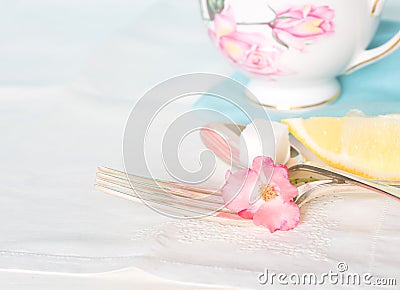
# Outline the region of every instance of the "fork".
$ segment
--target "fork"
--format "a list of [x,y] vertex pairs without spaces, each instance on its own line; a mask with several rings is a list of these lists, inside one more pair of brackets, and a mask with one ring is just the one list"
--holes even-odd
[[[237,224],[238,222],[246,224],[248,221],[241,218],[236,213],[225,208],[221,193],[217,190],[150,178],[131,174],[127,174],[121,171],[105,167],[100,166],[96,175],[95,188],[103,192],[129,200],[141,203],[145,203],[160,213],[175,217],[186,218],[203,217],[220,222]],[[342,181],[324,179],[326,180],[316,181],[298,186],[299,194],[294,201],[301,207],[309,201],[317,197],[338,192],[343,193],[353,193],[359,190],[359,186]],[[400,193],[396,197],[400,199]],[[318,172],[321,174],[325,172]]]

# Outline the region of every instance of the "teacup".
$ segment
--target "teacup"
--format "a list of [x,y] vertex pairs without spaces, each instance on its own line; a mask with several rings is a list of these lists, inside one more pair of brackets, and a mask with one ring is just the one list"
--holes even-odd
[[202,14],[207,23],[210,36],[225,56],[250,75],[249,89],[257,98],[256,102],[263,105],[280,109],[304,108],[325,103],[338,97],[341,91],[337,76],[355,71],[384,57],[400,47],[400,31],[386,43],[376,48],[366,49],[377,29],[384,0],[245,0],[201,0]]

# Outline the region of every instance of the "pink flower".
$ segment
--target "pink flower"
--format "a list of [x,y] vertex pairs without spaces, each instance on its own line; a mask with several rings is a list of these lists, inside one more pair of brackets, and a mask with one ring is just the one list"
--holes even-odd
[[273,33],[274,37],[279,41],[290,47],[300,50],[303,50],[306,43],[322,35],[328,34],[334,32],[334,24],[333,20],[335,15],[333,10],[326,6],[319,6],[317,7],[309,4],[301,7],[293,8],[277,13],[276,18],[272,25]]
[[214,21],[214,30],[208,30],[211,37],[218,45],[221,51],[232,61],[248,71],[258,74],[265,75],[273,75],[282,74],[283,70],[279,65],[278,60],[283,52],[277,48],[272,46],[268,47],[266,45],[267,41],[264,36],[258,33],[246,33],[238,31],[232,10],[228,5],[220,14],[216,14]]
[[272,158],[262,157],[256,157],[253,161],[252,168],[239,171],[234,173],[228,171],[226,175],[226,182],[222,189],[222,194],[226,207],[231,210],[237,212],[240,217],[247,219],[252,219],[255,225],[261,225],[267,228],[272,232],[279,230],[287,231],[292,229],[298,225],[300,218],[300,212],[299,208],[293,199],[298,193],[297,188],[291,184],[288,178],[288,170],[286,166],[282,165],[274,165]]

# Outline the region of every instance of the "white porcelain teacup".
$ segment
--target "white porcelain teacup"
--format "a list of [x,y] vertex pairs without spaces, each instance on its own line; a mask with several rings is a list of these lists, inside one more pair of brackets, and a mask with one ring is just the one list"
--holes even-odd
[[259,100],[253,100],[263,105],[283,109],[303,108],[325,103],[338,97],[341,91],[337,76],[351,72],[379,60],[400,47],[400,32],[382,46],[373,49],[365,50],[376,31],[384,0],[221,0],[201,0],[202,14],[207,23],[210,36],[225,56],[250,75],[249,89]]

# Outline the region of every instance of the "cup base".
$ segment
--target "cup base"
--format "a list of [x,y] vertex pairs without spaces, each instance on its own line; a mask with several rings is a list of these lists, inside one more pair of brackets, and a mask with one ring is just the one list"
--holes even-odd
[[329,102],[333,101],[339,97],[341,93],[341,86],[337,79],[330,79],[332,80],[310,83],[299,83],[298,85],[283,83],[261,80],[251,80],[247,87],[252,94],[248,94],[248,96],[253,96],[257,98],[249,97],[249,99],[253,102],[263,106],[280,110],[295,110],[308,108],[325,104]]

